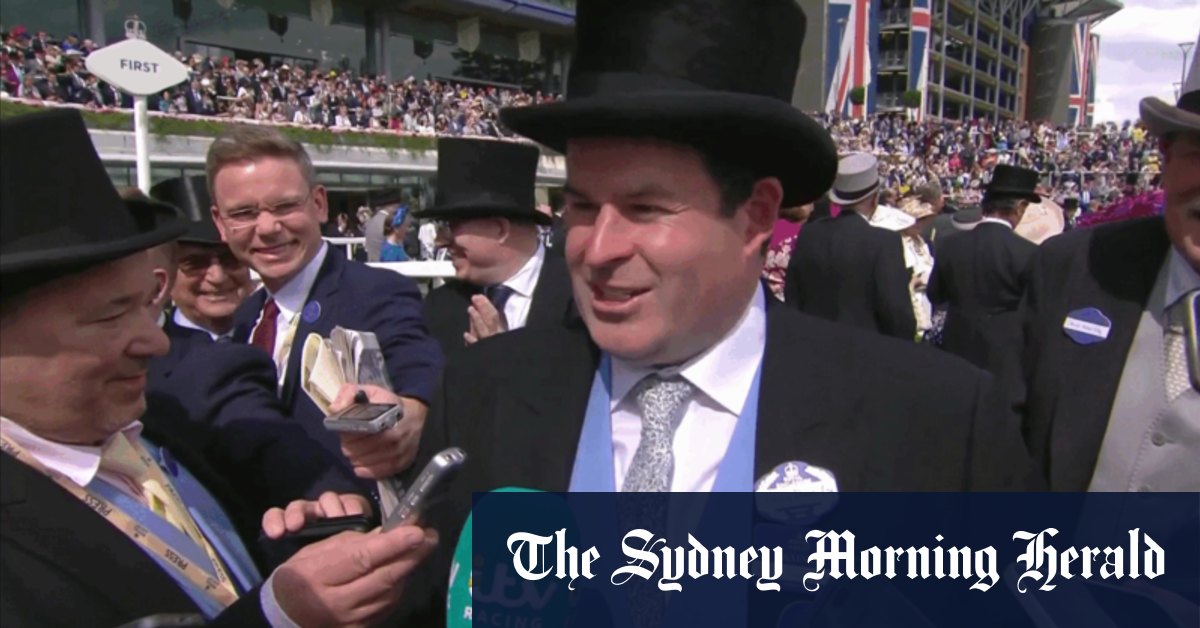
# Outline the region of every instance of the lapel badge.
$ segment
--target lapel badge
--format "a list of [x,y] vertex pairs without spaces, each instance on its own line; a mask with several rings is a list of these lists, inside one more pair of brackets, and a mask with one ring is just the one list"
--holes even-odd
[[1112,329],[1112,321],[1099,310],[1093,307],[1089,307],[1072,311],[1067,314],[1063,325],[1064,333],[1079,345],[1088,345],[1098,343],[1107,339]]
[[307,302],[302,311],[302,320],[308,324],[314,324],[320,317],[322,312],[320,303],[316,300]]
[[763,518],[787,524],[813,523],[832,510],[838,502],[838,487],[835,475],[830,470],[798,461],[790,461],[779,465],[758,480],[755,485],[756,510]]

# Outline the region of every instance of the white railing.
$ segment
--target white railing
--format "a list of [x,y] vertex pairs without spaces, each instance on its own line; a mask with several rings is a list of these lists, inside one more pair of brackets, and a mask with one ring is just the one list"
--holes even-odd
[[404,262],[382,262],[368,263],[367,265],[376,268],[380,268],[397,272],[414,279],[445,279],[455,277],[455,272],[451,261],[406,261]]

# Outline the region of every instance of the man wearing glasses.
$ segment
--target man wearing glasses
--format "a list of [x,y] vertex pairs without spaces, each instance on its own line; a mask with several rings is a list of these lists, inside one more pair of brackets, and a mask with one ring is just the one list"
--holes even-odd
[[[325,188],[316,183],[315,169],[304,147],[275,130],[261,127],[235,127],[212,143],[206,163],[214,223],[235,257],[258,273],[264,286],[243,303],[235,316],[235,340],[258,346],[272,356],[279,370],[281,401],[313,437],[328,448],[349,458],[357,476],[376,479],[394,475],[411,464],[422,424],[442,365],[442,354],[421,320],[421,297],[416,284],[404,276],[352,262],[330,252],[319,231],[329,214]],[[323,412],[299,389],[302,344],[311,332],[327,337],[335,326],[377,334],[396,396],[370,386],[366,393],[374,403],[403,403],[404,417],[395,428],[370,437],[352,436],[341,439],[323,428]]]
[[447,138],[438,141],[438,181],[435,206],[416,213],[416,217],[437,220],[436,245],[448,251],[457,277],[432,292],[425,303],[425,320],[447,356],[484,338],[526,326],[560,325],[573,311],[569,278],[561,250],[546,250],[538,226],[550,224],[550,216],[537,210],[534,191],[539,151],[532,145],[486,140]]

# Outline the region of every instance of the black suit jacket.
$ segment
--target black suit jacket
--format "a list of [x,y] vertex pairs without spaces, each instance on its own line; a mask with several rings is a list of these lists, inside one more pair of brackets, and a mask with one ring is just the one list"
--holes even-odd
[[[785,306],[769,306],[758,411],[754,477],[760,477],[785,461],[801,460],[833,471],[842,491],[942,491],[1019,489],[1035,479],[1016,422],[996,401],[989,376],[954,357],[915,344],[866,333],[795,312]],[[425,427],[416,469],[437,452],[448,446],[462,446],[470,460],[449,488],[447,504],[432,517],[443,539],[457,539],[471,503],[471,492],[514,486],[554,492],[568,490],[591,384],[601,355],[581,322],[556,328],[519,330],[484,340],[451,361]],[[444,587],[454,543],[443,543],[428,563],[429,573],[409,581],[412,598],[444,609],[444,590],[427,591],[429,586]]]
[[[1024,404],[1026,439],[1036,461],[1046,469],[1051,490],[1086,491],[1093,473],[1128,354],[1141,316],[1170,247],[1162,217],[1153,217],[1065,233],[1044,243],[1035,255],[1030,274],[1030,284],[1021,308],[1024,337]],[[1089,345],[1076,344],[1063,332],[1063,324],[1068,312],[1089,307],[1098,309],[1113,322],[1107,340]]]
[[1019,385],[1020,373],[1019,360],[1011,348],[1020,346],[1022,339],[1018,308],[1028,280],[1028,269],[1037,246],[1013,232],[1012,228],[992,223],[982,223],[972,230],[945,238],[937,249],[934,267],[926,294],[934,306],[944,306],[947,312],[942,347],[991,372],[1009,390]]
[[222,479],[237,488],[237,495],[249,511],[238,522],[245,533],[257,530],[263,512],[270,507],[283,506],[295,499],[316,499],[323,491],[360,492],[360,487],[339,456],[335,456],[310,438],[304,430],[288,417],[276,394],[277,373],[270,358],[257,348],[235,343],[213,343],[206,334],[191,344],[183,356],[177,352],[188,343],[172,344],[171,354],[151,361],[147,397],[147,409],[143,421],[161,444],[164,436],[202,454],[206,463],[221,472]]
[[[0,575],[0,623],[7,628],[58,626],[115,626],[147,616],[164,613],[199,613],[198,609],[176,582],[129,538],[72,495],[35,470],[6,454],[0,454]],[[211,625],[230,626],[267,626],[260,607],[259,592],[258,588],[243,596]],[[195,475],[200,469],[179,458]],[[173,454],[183,451],[172,447]]]
[[[330,248],[305,303],[319,303],[320,316],[310,323],[301,315],[288,361],[285,380],[279,394],[288,415],[299,422],[310,435],[341,459],[340,439],[323,427],[323,413],[299,387],[303,345],[310,332],[328,338],[335,325],[351,330],[375,333],[381,346],[395,393],[426,401],[431,400],[444,360],[438,344],[428,333],[421,315],[421,296],[415,282],[397,273],[346,260]],[[266,291],[260,290],[246,299],[235,315],[236,325],[235,340],[246,343],[266,301]]]
[[[472,296],[482,293],[483,289],[463,281],[452,280],[429,293],[424,304],[424,318],[431,335],[438,341],[447,357],[465,348],[463,336],[470,328],[467,310]],[[525,324],[529,328],[560,325],[576,316],[569,276],[561,251],[547,249]]]
[[861,215],[846,211],[834,219],[808,224],[799,232],[788,267],[785,282],[785,299],[787,304],[808,314],[911,341],[915,337],[916,321],[908,288],[909,276],[904,260],[902,242],[897,234],[871,226]]

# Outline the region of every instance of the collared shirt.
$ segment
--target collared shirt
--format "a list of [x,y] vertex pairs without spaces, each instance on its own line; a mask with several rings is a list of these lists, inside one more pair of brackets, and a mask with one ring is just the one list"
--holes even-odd
[[986,223],[990,223],[999,224],[1004,226],[1011,230],[1014,229],[1012,224],[1005,220],[993,217],[985,216],[976,224],[978,225]]
[[527,320],[532,301],[533,294],[536,288],[545,257],[545,248],[539,243],[537,250],[513,276],[503,282],[503,285],[513,289],[513,293],[506,302],[504,310],[505,318],[508,322],[508,330],[514,330],[523,327]]
[[[119,489],[135,497],[127,488],[125,482],[100,469],[103,445],[80,445],[59,443],[46,439],[31,432],[8,418],[0,417],[4,434],[27,451],[44,466],[65,476],[81,487],[86,487],[98,476]],[[121,430],[129,439],[138,439],[143,426],[138,420]]]
[[[669,369],[663,375],[680,374],[699,391],[688,402],[673,439],[674,471],[671,487],[672,492],[707,492],[711,490],[763,356],[766,336],[766,306],[764,293],[760,285],[743,315],[727,335],[714,345],[679,368]],[[634,366],[614,357],[612,361],[612,436],[616,488],[621,487],[641,438],[641,418],[636,399],[629,393],[640,380],[654,372],[651,368]]]
[[276,321],[276,333],[273,354],[278,370],[280,384],[285,380],[290,347],[288,353],[281,353],[285,343],[292,342],[293,326],[297,324],[299,315],[309,296],[329,249],[328,244],[323,241],[318,252],[302,270],[275,293],[267,292],[268,298],[273,298],[279,310]]
[[1168,262],[1168,275],[1165,296],[1164,311],[1174,305],[1178,300],[1191,291],[1200,289],[1200,275],[1183,257],[1176,248],[1171,247]]
[[203,332],[209,335],[214,342],[218,341],[222,338],[231,338],[233,333],[233,329],[223,334],[219,334],[192,321],[183,313],[181,309],[176,308],[173,315],[173,321],[179,326],[185,328]]
[[[100,468],[103,445],[88,446],[58,443],[36,435],[6,417],[0,417],[4,434],[24,449],[48,469],[62,474],[78,485],[85,488],[98,477],[117,489],[135,498],[125,481],[115,477]],[[264,595],[260,595],[260,603],[265,617],[273,628],[297,628],[295,624],[281,608],[273,595],[273,573],[263,585]],[[120,430],[129,439],[138,439],[143,427],[139,420]]]

